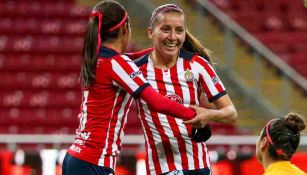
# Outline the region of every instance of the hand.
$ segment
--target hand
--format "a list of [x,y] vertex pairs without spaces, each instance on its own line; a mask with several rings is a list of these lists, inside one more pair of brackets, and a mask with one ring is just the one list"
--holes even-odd
[[210,115],[209,115],[211,111],[210,109],[206,109],[201,107],[196,107],[198,106],[191,105],[190,108],[194,109],[196,113],[196,115],[193,119],[186,121],[182,122],[185,124],[191,124],[193,128],[202,128],[207,125],[210,120]]

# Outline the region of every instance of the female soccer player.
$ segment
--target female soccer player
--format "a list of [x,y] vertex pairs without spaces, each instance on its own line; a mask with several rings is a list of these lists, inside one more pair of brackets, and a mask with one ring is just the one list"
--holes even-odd
[[182,105],[165,98],[161,95],[154,91],[137,67],[127,56],[121,54],[126,50],[130,34],[129,18],[125,9],[118,2],[106,0],[100,3],[93,10],[87,29],[84,45],[81,72],[82,94],[83,94],[80,112],[78,117],[80,121],[79,127],[76,131],[77,135],[73,144],[68,150],[63,163],[63,175],[109,175],[114,174],[114,170],[116,159],[120,152],[121,144],[121,140],[124,133],[123,129],[126,122],[126,117],[131,103],[132,97],[136,98],[141,97],[150,109],[185,119],[190,119],[194,117],[195,111]]
[[[140,116],[144,131],[146,143],[147,161],[146,163],[148,174],[155,175],[166,174],[170,175],[177,174],[187,174],[210,175],[210,166],[207,149],[205,143],[196,141],[191,139],[192,131],[191,125],[197,128],[203,127],[210,121],[216,121],[220,122],[231,123],[235,121],[237,116],[236,111],[223,85],[210,64],[209,56],[204,48],[186,29],[184,12],[177,6],[173,4],[168,4],[158,7],[152,14],[148,35],[153,43],[154,51],[136,60],[137,65],[140,69],[153,88],[161,94],[177,102],[187,106],[192,105],[199,106],[199,97],[202,92],[206,95],[207,99],[216,106],[215,110],[195,107],[196,111],[201,114],[192,120],[187,121],[185,125],[181,119],[176,119],[170,116],[149,108],[146,102],[141,99],[137,101],[140,112]],[[199,55],[195,54],[197,51]]]
[[256,146],[256,155],[258,160],[262,165],[264,167],[265,171],[264,175],[306,175],[303,171],[290,162],[291,158],[296,151],[298,147],[300,139],[300,132],[305,129],[305,125],[300,115],[295,113],[291,113],[284,117],[274,119],[268,122],[263,129],[257,141]]

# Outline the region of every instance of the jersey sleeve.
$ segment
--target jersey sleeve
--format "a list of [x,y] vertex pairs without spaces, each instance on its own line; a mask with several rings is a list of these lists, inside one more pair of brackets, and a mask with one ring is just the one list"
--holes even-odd
[[111,60],[111,76],[113,83],[123,88],[124,89],[135,98],[139,98],[142,91],[145,87],[149,86],[148,82],[144,77],[142,73],[132,60],[131,61],[128,57],[124,55],[119,55],[121,56],[117,56]]
[[209,102],[212,102],[216,100],[226,94],[226,90],[222,82],[211,65],[210,65],[208,61],[203,58],[199,56],[196,56],[195,60],[194,60],[197,67],[197,70],[199,74],[199,81],[202,89],[205,93],[207,97]]

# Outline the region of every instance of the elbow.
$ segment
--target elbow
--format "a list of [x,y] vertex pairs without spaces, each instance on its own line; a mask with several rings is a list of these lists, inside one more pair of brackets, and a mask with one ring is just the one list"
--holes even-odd
[[235,108],[232,106],[229,111],[230,113],[229,112],[228,122],[226,123],[231,124],[235,124],[237,122],[238,114]]

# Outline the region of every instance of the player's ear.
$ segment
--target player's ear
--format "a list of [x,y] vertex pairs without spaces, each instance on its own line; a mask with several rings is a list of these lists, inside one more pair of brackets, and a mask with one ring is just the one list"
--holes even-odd
[[152,39],[153,37],[153,31],[150,27],[149,29],[148,27],[147,32],[149,39]]

